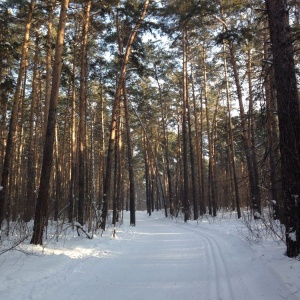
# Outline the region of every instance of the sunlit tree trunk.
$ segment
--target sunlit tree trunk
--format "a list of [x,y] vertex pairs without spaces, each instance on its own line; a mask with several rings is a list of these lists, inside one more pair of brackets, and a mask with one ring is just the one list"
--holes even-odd
[[150,217],[152,212],[151,207],[151,184],[150,175],[149,162],[149,158],[147,146],[146,137],[144,132],[142,132],[142,137],[144,153],[145,174],[146,192],[146,199],[147,213],[148,213]]
[[113,215],[112,222],[116,228],[116,223],[118,222],[118,218],[120,203],[120,198],[123,197],[121,191],[123,183],[122,181],[123,173],[123,164],[121,160],[122,158],[123,146],[122,133],[124,129],[123,128],[124,119],[123,117],[124,113],[122,109],[123,105],[120,101],[119,106],[120,116],[118,121],[117,124],[117,134],[115,148],[114,171],[114,186],[113,209]]
[[100,129],[99,136],[100,134],[99,151],[99,188],[98,194],[99,196],[98,206],[100,209],[103,199],[103,187],[105,168],[105,158],[104,160],[105,154],[105,123],[104,112],[105,106],[104,99],[104,95],[102,82],[100,82],[99,95],[100,93],[100,101],[99,106],[100,104],[99,121]]
[[52,39],[53,31],[53,12],[55,5],[55,0],[48,0],[47,3],[48,12],[47,29],[47,43],[46,48],[47,46],[46,57],[46,84],[44,112],[44,117],[43,134],[45,137],[47,126],[47,122],[48,118],[50,101],[51,87],[51,79],[52,57],[53,52],[52,48],[53,38]]
[[[258,169],[257,158],[255,142],[255,129],[254,112],[253,93],[252,88],[253,90],[252,83],[252,56],[251,49],[248,49],[247,54],[248,58],[247,65],[247,71],[249,94],[249,124],[248,129],[249,139],[251,147],[250,148],[253,167],[253,174],[256,186],[259,191],[259,180]],[[259,200],[257,204],[260,208],[261,206],[261,200],[259,196]],[[260,191],[259,194],[257,195],[260,195]]]
[[57,36],[53,69],[52,76],[52,84],[50,102],[49,113],[47,125],[45,145],[44,146],[42,166],[41,176],[38,197],[36,207],[34,225],[33,233],[31,241],[32,244],[42,244],[44,228],[46,224],[48,215],[48,205],[49,191],[53,159],[53,149],[55,138],[55,131],[57,111],[59,87],[62,64],[62,56],[64,39],[66,20],[67,22],[67,11],[69,0],[62,0],[61,7]]
[[190,149],[189,153],[190,153],[191,174],[192,195],[191,199],[193,204],[193,216],[194,220],[198,220],[198,206],[197,195],[196,182],[197,180],[196,173],[195,158],[192,133],[191,110],[190,105],[190,99],[188,96],[187,101],[187,114],[188,132]]
[[71,87],[71,96],[70,94],[71,102],[71,112],[70,135],[70,154],[69,173],[70,171],[69,180],[69,186],[68,199],[69,204],[68,213],[68,222],[72,223],[74,215],[75,190],[76,168],[76,121],[75,117],[76,109],[76,87],[75,80],[76,64],[75,55],[72,68],[72,73],[73,75],[70,83]]
[[208,185],[207,189],[208,199],[209,214],[215,216],[214,206],[215,200],[214,175],[213,170],[213,149],[211,131],[209,109],[208,99],[207,86],[207,80],[206,59],[206,50],[207,49],[203,48],[203,67],[204,69],[203,74],[204,96],[205,105],[206,121],[207,140],[208,142],[209,161],[208,172]]
[[61,157],[61,155],[59,147],[59,143],[58,130],[57,125],[55,129],[56,130],[55,137],[54,155],[55,167],[55,183],[53,184],[55,193],[54,194],[55,197],[54,202],[54,221],[58,220],[59,209],[59,205],[62,197],[62,170],[60,161]]
[[188,99],[187,82],[187,31],[184,27],[182,32],[183,54],[183,81],[182,79],[183,85],[182,114],[182,127],[183,153],[182,151],[183,157],[183,198],[184,216],[184,220],[186,223],[189,219],[189,183],[188,160],[188,143],[187,120],[187,103]]
[[202,179],[203,174],[202,173],[202,163],[201,144],[202,136],[200,131],[199,133],[199,120],[197,112],[196,98],[194,85],[194,81],[193,70],[192,71],[192,84],[192,92],[193,104],[194,118],[195,134],[196,156],[197,160],[198,186],[198,192],[196,195],[196,200],[200,207],[200,215],[202,216],[205,212],[204,198],[203,194]]
[[143,9],[139,18],[136,24],[133,28],[129,37],[124,56],[123,62],[118,79],[116,92],[113,107],[111,124],[110,129],[110,134],[106,162],[106,170],[104,182],[103,193],[102,209],[101,224],[101,229],[105,230],[106,221],[108,209],[108,195],[110,191],[110,185],[112,176],[112,172],[113,154],[116,136],[116,124],[118,116],[118,109],[122,90],[125,79],[127,67],[131,51],[131,49],[139,28],[145,18],[150,0],[146,0]]
[[[232,67],[233,71],[233,75],[236,87],[236,91],[239,105],[242,132],[241,136],[245,153],[247,165],[249,182],[249,187],[251,203],[251,207],[253,211],[254,218],[260,218],[261,208],[261,198],[258,179],[257,168],[255,160],[252,154],[252,144],[250,128],[247,127],[246,116],[244,108],[244,104],[243,99],[241,82],[236,59],[235,48],[234,44],[232,40],[227,40],[228,44],[230,60]],[[224,20],[216,16],[215,17],[223,26],[226,33],[228,30],[228,26]]]
[[[0,125],[0,138],[2,142],[0,145],[0,170],[3,170],[3,160],[5,155],[6,141],[7,119],[8,100],[9,94],[13,93],[13,87],[11,79],[8,75],[10,70],[9,65],[6,63],[10,61],[10,56],[14,53],[11,53],[10,48],[0,50],[0,81],[2,85],[0,89],[0,116],[1,120]],[[9,27],[9,21],[4,19],[2,25],[0,28],[0,43],[4,45],[8,35]],[[0,183],[2,175],[0,171]],[[8,15],[8,9],[5,14]]]
[[216,181],[217,183],[216,160],[216,150],[217,130],[217,117],[219,105],[219,95],[217,95],[212,123],[211,136],[211,148],[212,152],[211,159],[211,164],[212,184],[212,202],[213,216],[216,216],[217,214],[218,199],[217,186]]
[[129,183],[129,191],[130,213],[130,225],[134,226],[136,225],[135,208],[135,196],[134,179],[133,158],[130,129],[129,114],[128,101],[126,93],[125,82],[123,84],[123,98],[125,117],[126,132],[127,144],[127,155],[128,161]]
[[77,216],[79,224],[83,225],[84,221],[84,207],[86,203],[87,199],[87,187],[85,183],[86,177],[85,178],[86,162],[85,164],[86,156],[86,124],[85,120],[86,116],[86,96],[87,74],[87,53],[88,31],[90,20],[90,11],[92,3],[92,0],[86,1],[86,3],[84,8],[83,21],[81,49],[80,76],[79,104],[79,116],[78,139],[79,146],[78,150],[78,154],[79,184],[78,189],[79,193],[78,198],[78,216]]
[[163,143],[165,159],[166,171],[167,175],[166,180],[167,191],[166,196],[166,201],[168,202],[170,211],[170,215],[174,216],[173,190],[170,165],[169,151],[169,147],[168,136],[166,125],[166,114],[167,110],[166,101],[163,97],[161,85],[159,81],[157,69],[156,65],[155,68],[155,78],[158,88],[159,92],[159,96],[161,113],[162,122],[163,138]]
[[[133,161],[133,157],[131,141],[130,122],[129,118],[129,114],[128,101],[126,91],[126,80],[125,77],[122,83],[122,95],[125,117],[126,134],[127,146],[128,171],[129,179],[129,199],[130,221],[130,225],[135,226],[136,221],[135,214],[135,191],[134,178]],[[120,56],[124,56],[124,48],[123,41],[125,37],[121,36],[121,31],[118,13],[117,12],[116,19],[116,23],[118,39],[119,50]],[[122,68],[123,61],[120,59],[120,68]],[[126,32],[127,27],[123,30]]]
[[31,0],[29,7],[28,15],[27,20],[25,27],[24,42],[23,40],[22,50],[19,69],[15,91],[13,99],[13,103],[10,121],[5,154],[2,172],[1,184],[0,197],[0,229],[5,215],[5,205],[7,189],[8,187],[9,173],[11,170],[11,161],[13,157],[13,148],[15,143],[16,131],[18,119],[18,111],[21,94],[21,87],[26,67],[26,61],[28,54],[28,48],[30,36],[30,30],[32,22],[33,13],[35,5],[35,0]]
[[245,153],[248,171],[249,182],[250,188],[250,195],[251,203],[254,215],[254,218],[260,218],[261,209],[260,196],[259,183],[257,182],[258,178],[256,174],[257,170],[254,168],[256,168],[251,151],[252,146],[251,145],[251,141],[249,137],[248,132],[249,128],[247,128],[246,121],[246,116],[244,111],[244,107],[241,86],[234,50],[234,47],[231,41],[229,46],[230,50],[230,58],[233,69],[234,77],[236,86],[237,94],[239,105],[241,122],[242,132],[242,140]]
[[[237,172],[236,167],[236,160],[234,143],[232,130],[231,109],[231,104],[229,90],[228,77],[227,64],[227,60],[224,53],[224,71],[226,87],[226,93],[227,115],[227,123],[228,137],[229,153],[230,161],[232,165],[232,169],[234,184],[235,198],[235,202],[237,213],[239,219],[241,217],[240,200],[240,194],[238,184]],[[225,54],[225,46],[223,46],[224,52]]]
[[39,54],[38,46],[39,34],[37,30],[36,34],[35,49],[34,64],[33,68],[32,85],[31,102],[30,109],[29,132],[29,137],[27,153],[27,196],[25,209],[24,216],[24,220],[28,222],[32,216],[36,198],[34,192],[36,183],[35,182],[35,172],[36,174],[35,166],[34,143],[34,125],[34,119],[35,111],[37,103],[37,88],[38,90],[37,81],[38,56]]

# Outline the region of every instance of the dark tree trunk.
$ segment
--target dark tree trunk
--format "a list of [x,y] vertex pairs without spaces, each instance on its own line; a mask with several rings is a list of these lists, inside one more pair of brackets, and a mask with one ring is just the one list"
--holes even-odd
[[32,0],[29,6],[29,10],[28,14],[27,21],[25,28],[24,40],[23,44],[20,64],[15,93],[13,100],[13,104],[8,135],[7,139],[6,150],[3,164],[2,173],[1,183],[0,198],[0,229],[3,221],[5,217],[5,207],[6,195],[8,186],[9,178],[9,173],[11,168],[11,164],[16,135],[18,119],[18,109],[20,100],[21,92],[21,87],[26,68],[26,61],[28,53],[28,47],[30,35],[30,31],[32,20],[33,12],[35,5],[35,0]]
[[268,14],[273,56],[273,62],[277,92],[278,115],[279,119],[280,142],[281,162],[283,190],[285,205],[285,218],[286,234],[287,254],[290,258],[299,255],[300,243],[300,180],[300,126],[299,101],[295,71],[295,65],[293,55],[293,49],[291,35],[289,25],[289,10],[285,0],[266,0],[266,5]]
[[127,65],[130,57],[131,49],[139,28],[142,23],[143,19],[145,18],[150,0],[146,0],[143,9],[139,18],[135,26],[134,26],[128,39],[128,43],[125,51],[123,63],[120,72],[118,79],[117,88],[114,102],[113,107],[111,123],[110,128],[110,133],[106,163],[106,172],[104,181],[103,192],[102,210],[101,221],[101,229],[105,230],[107,214],[108,212],[108,195],[111,189],[110,186],[112,175],[112,167],[113,159],[112,157],[114,149],[116,134],[116,124],[118,116],[118,109],[122,90],[126,75]]
[[51,174],[53,162],[53,149],[55,137],[56,114],[58,102],[58,97],[60,78],[62,63],[62,55],[64,38],[65,28],[67,17],[67,11],[69,0],[63,0],[61,6],[60,18],[59,22],[55,52],[54,64],[52,76],[52,85],[49,111],[45,144],[44,146],[42,168],[38,197],[36,206],[33,233],[31,241],[32,244],[42,244],[43,234],[44,228],[46,224],[48,215],[48,203]]
[[34,191],[35,189],[35,169],[34,132],[34,111],[36,107],[37,99],[37,69],[39,53],[38,48],[38,42],[39,36],[38,31],[36,34],[35,51],[33,72],[32,81],[32,86],[31,103],[30,110],[29,133],[29,139],[27,153],[27,196],[25,209],[24,216],[24,221],[29,222],[32,217],[34,207],[36,199]]
[[146,137],[144,133],[143,132],[142,136],[144,152],[144,156],[145,172],[146,191],[146,200],[147,212],[151,217],[151,182],[150,178],[149,161],[149,157],[147,148]]
[[90,16],[90,9],[92,4],[92,0],[88,0],[84,8],[84,21],[82,31],[81,58],[80,84],[79,99],[79,119],[78,138],[79,142],[78,153],[79,180],[78,191],[79,189],[78,202],[78,222],[83,226],[84,220],[85,210],[85,206],[87,199],[87,186],[85,183],[86,178],[85,174],[86,166],[86,124],[85,120],[86,102],[86,91],[87,57],[87,52],[88,32]]
[[277,115],[274,114],[274,111],[277,111],[276,100],[276,91],[274,73],[274,69],[271,64],[267,63],[269,56],[269,35],[267,21],[265,22],[264,41],[264,58],[266,62],[264,66],[264,86],[265,90],[267,134],[268,146],[267,150],[269,155],[270,183],[270,200],[272,201],[273,211],[273,219],[281,219],[283,223],[285,218],[282,218],[283,210],[279,208],[283,207],[282,200],[280,196],[281,187],[280,186],[280,165],[276,162],[280,161],[280,155],[278,146],[279,142],[278,129],[278,120]]
[[[224,71],[226,87],[227,112],[228,118],[227,122],[228,140],[229,149],[228,150],[229,161],[231,161],[231,166],[228,168],[232,168],[235,196],[235,203],[233,204],[233,208],[236,204],[237,215],[238,213],[238,218],[241,218],[240,199],[238,183],[236,165],[235,149],[234,144],[232,128],[231,113],[231,108],[228,79],[227,68],[227,60],[225,55],[224,53]],[[225,45],[223,48],[225,53]]]
[[172,183],[171,169],[170,166],[169,149],[168,134],[166,126],[166,118],[167,108],[166,101],[163,97],[163,95],[161,85],[159,81],[158,74],[156,66],[155,67],[155,78],[158,88],[159,92],[160,106],[161,110],[163,138],[163,143],[165,159],[165,164],[167,176],[165,181],[166,183],[167,190],[166,197],[166,207],[168,202],[169,206],[169,211],[171,216],[175,215],[174,214],[173,192]]
[[[71,100],[71,113],[70,136],[70,162],[69,169],[70,173],[69,182],[69,190],[68,199],[69,203],[68,214],[68,219],[69,223],[72,223],[74,214],[74,203],[75,189],[76,167],[76,128],[75,130],[76,124],[75,114],[76,106],[76,91],[75,76],[73,76],[70,84],[72,85]],[[72,69],[73,69],[72,73],[75,74],[76,68],[76,62],[74,57],[73,65]]]
[[183,45],[183,95],[182,118],[182,129],[183,151],[183,189],[184,193],[183,197],[184,215],[184,220],[186,223],[189,219],[189,183],[188,160],[188,143],[187,120],[187,96],[188,98],[187,89],[187,31],[185,27],[183,30],[183,41],[182,39]]
[[128,102],[126,92],[125,83],[124,81],[123,92],[123,100],[125,115],[126,134],[127,140],[127,155],[128,161],[129,183],[129,195],[130,201],[129,199],[130,213],[130,225],[134,226],[136,225],[135,208],[135,198],[134,177],[133,161],[132,148],[131,137],[130,128],[129,115]]
[[[203,190],[202,183],[202,174],[201,170],[202,166],[202,162],[201,151],[202,151],[201,147],[201,143],[200,138],[202,141],[202,138],[201,131],[199,135],[199,130],[198,126],[199,120],[198,121],[197,111],[196,98],[194,85],[193,70],[192,70],[191,74],[192,80],[191,85],[192,83],[192,93],[193,105],[194,117],[195,137],[196,156],[197,164],[197,172],[198,176],[197,180],[198,184],[198,193],[196,193],[196,197],[197,205],[199,205],[200,211],[200,215],[202,216],[205,212],[204,199],[202,191]],[[200,134],[201,138],[199,136]],[[195,205],[194,208],[195,210]]]

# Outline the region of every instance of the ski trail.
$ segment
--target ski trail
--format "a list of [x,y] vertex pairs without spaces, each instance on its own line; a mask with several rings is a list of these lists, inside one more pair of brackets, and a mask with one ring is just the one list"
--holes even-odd
[[31,280],[23,280],[18,283],[18,294],[14,291],[9,289],[0,293],[5,300],[64,300],[68,299],[77,300],[92,300],[101,298],[107,300],[125,299],[144,300],[272,300],[294,300],[299,298],[294,297],[280,279],[239,237],[226,234],[219,225],[217,230],[212,226],[203,227],[199,224],[178,222],[161,216],[149,218],[145,213],[138,213],[137,227],[130,227],[124,224],[124,229],[119,229],[118,239],[112,239],[96,238],[90,241],[84,240],[78,244],[78,254],[74,248],[64,251],[59,255],[48,255],[34,259],[39,259],[41,264],[34,277],[32,272],[30,276]]
[[181,230],[191,233],[195,234],[201,241],[205,243],[204,246],[205,256],[204,261],[202,261],[203,272],[207,274],[207,284],[209,288],[209,299],[214,299],[218,300],[221,299],[236,300],[233,290],[229,272],[226,263],[226,261],[218,244],[213,237],[198,230],[196,230],[190,226],[183,226],[177,223]]
[[[179,222],[173,222],[177,227],[184,231],[194,234],[196,239],[201,239],[205,251],[206,261],[202,262],[202,271],[207,274],[207,285],[209,288],[209,296],[203,299],[230,300],[253,300],[260,299],[273,300],[285,299],[290,300],[299,298],[290,292],[280,279],[260,258],[256,257],[247,244],[237,236],[228,235],[213,229],[205,229],[201,227],[201,223],[198,225],[186,224]],[[169,221],[161,219],[161,221],[166,223]],[[237,254],[237,249],[242,252]]]
[[[208,255],[212,257],[213,262],[214,266],[214,274],[217,280],[216,284],[217,286],[216,290],[218,299],[222,299],[222,298],[235,300],[234,296],[231,282],[230,277],[226,263],[221,251],[220,250],[219,246],[214,239],[207,235],[202,233],[198,235],[203,237],[207,244],[208,245],[207,249]],[[211,290],[215,290],[215,284],[210,285]]]

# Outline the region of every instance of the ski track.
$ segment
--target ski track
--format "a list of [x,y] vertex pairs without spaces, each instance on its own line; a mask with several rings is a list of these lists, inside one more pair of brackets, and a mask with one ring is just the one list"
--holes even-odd
[[[192,232],[206,243],[205,251],[209,263],[205,265],[209,274],[212,274],[212,279],[209,283],[212,299],[233,300],[254,300],[258,299],[273,300],[278,299],[294,300],[299,299],[288,290],[278,276],[259,258],[253,258],[253,254],[248,244],[245,245],[244,241],[234,236],[215,231],[214,229],[202,229],[201,224],[196,226],[180,223],[176,223],[177,226],[184,230]],[[244,249],[244,260],[240,262],[241,254],[238,255],[239,260],[235,259],[234,253],[234,243],[239,243],[237,249]]]
[[[93,241],[91,254],[84,257],[61,259],[62,263],[52,269],[38,274],[34,281],[23,283],[21,296],[13,292],[4,297],[8,300],[92,300],[100,298],[106,300],[128,299],[141,300],[248,300],[293,300],[298,299],[289,293],[287,289],[276,274],[271,271],[263,261],[255,256],[244,242],[238,237],[211,229],[204,228],[200,225],[172,221],[168,219],[143,217],[137,220],[137,227],[131,227],[121,235],[120,240],[112,240],[113,248],[110,252],[97,249],[102,244],[102,239],[98,238]],[[243,249],[244,254],[235,255],[235,249]]]

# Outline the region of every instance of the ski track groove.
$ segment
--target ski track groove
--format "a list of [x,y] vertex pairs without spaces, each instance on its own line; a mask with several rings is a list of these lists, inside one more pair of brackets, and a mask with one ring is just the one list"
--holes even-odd
[[[213,258],[213,260],[215,271],[216,276],[218,280],[217,284],[218,286],[217,290],[218,292],[218,299],[221,299],[224,295],[226,300],[227,299],[235,300],[234,294],[233,293],[232,286],[227,266],[218,244],[214,239],[202,233],[200,234],[196,234],[206,238],[204,239],[208,242],[210,250],[212,251],[208,251]],[[223,274],[224,278],[224,281],[220,281],[219,276],[219,274]]]
[[[146,254],[149,241],[143,238],[143,234],[151,234],[151,229],[148,233],[148,226],[152,226],[158,222],[164,224],[163,233],[173,232],[176,227],[176,233],[189,235],[189,240],[196,240],[198,241],[194,246],[200,249],[196,253],[196,260],[197,267],[202,275],[199,276],[199,284],[195,289],[201,288],[201,292],[200,299],[207,300],[272,300],[262,291],[261,287],[253,288],[258,281],[253,270],[245,278],[244,268],[253,262],[257,264],[262,264],[254,257],[242,265],[236,260],[234,254],[235,240],[227,239],[227,237],[214,230],[208,230],[200,226],[196,226],[179,222],[171,222],[170,219],[152,219],[148,218],[144,226],[133,228],[124,228],[123,234],[119,238],[124,241],[118,245],[120,251],[123,247],[126,252],[118,259],[124,259],[128,255],[135,255],[140,253],[134,248],[138,245],[143,246],[139,249]],[[102,251],[96,250],[99,240],[91,246],[93,250],[89,255],[83,256],[78,259],[71,259],[61,264],[57,269],[53,269],[49,272],[43,273],[35,281],[26,283],[28,286],[21,298],[17,298],[18,300],[23,299],[34,300],[41,299],[66,286],[70,285],[72,279],[80,278],[80,272],[88,267],[92,267],[100,262],[96,259],[102,259]],[[122,267],[116,270],[116,278],[121,281],[128,280],[128,275]],[[290,294],[282,297],[281,290],[275,286],[275,288],[279,296],[271,299],[285,299],[290,300],[295,298]],[[102,279],[103,288],[108,290],[111,289],[113,281]],[[71,292],[74,299],[78,299],[76,294]],[[160,244],[155,244],[156,249]],[[93,284],[96,284],[98,276]],[[15,300],[12,297],[7,300]]]
[[[183,231],[192,232],[197,235],[204,239],[204,240],[209,247],[205,247],[206,256],[208,259],[207,270],[213,274],[209,274],[214,276],[214,282],[210,284],[210,292],[213,299],[228,299],[235,300],[235,298],[229,273],[227,265],[219,245],[217,241],[211,236],[199,230],[197,230],[190,226],[188,227],[182,226],[178,223],[176,223],[179,228],[185,230]],[[211,272],[212,270],[210,262],[214,263],[213,264],[214,273]],[[223,282],[220,276],[220,275],[223,275]]]
[[[205,247],[206,254],[209,261],[213,260],[215,275],[214,282],[216,283],[217,287],[212,283],[209,288],[213,291],[213,297],[218,297],[212,299],[223,300],[221,299],[240,300],[241,298],[240,293],[243,293],[242,299],[245,300],[261,299],[265,299],[269,300],[269,298],[263,295],[254,289],[249,290],[249,282],[245,282],[241,276],[236,276],[234,284],[232,284],[229,274],[234,274],[236,270],[233,263],[231,263],[229,272],[226,260],[223,253],[225,249],[221,250],[219,242],[215,239],[213,231],[208,233],[209,232],[203,232],[203,230],[208,230],[200,227],[187,226],[183,226],[187,224],[176,222],[175,224],[181,229],[188,232],[192,232],[198,236],[202,238],[207,242],[209,247]],[[278,289],[278,299],[283,299],[290,300],[295,299],[292,294],[289,293],[288,295],[282,296]],[[224,274],[224,280],[226,277],[226,284],[220,282],[220,278],[219,274]],[[211,268],[208,263],[207,269],[210,270]],[[230,258],[227,253],[225,256]],[[268,266],[264,267],[269,270]],[[208,251],[210,247],[211,251]],[[235,288],[233,291],[233,285]],[[265,263],[261,262],[263,265]],[[226,243],[223,245],[226,246]]]

